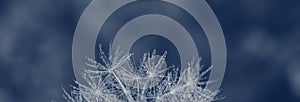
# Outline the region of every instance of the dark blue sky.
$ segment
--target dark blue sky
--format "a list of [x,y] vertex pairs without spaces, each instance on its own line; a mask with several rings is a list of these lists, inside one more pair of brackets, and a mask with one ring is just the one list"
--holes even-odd
[[[228,61],[226,71],[221,90],[221,95],[226,97],[219,102],[280,102],[284,101],[295,102],[300,101],[300,49],[299,45],[300,41],[300,1],[294,0],[207,0],[207,1],[217,16],[224,32],[228,53]],[[75,29],[81,14],[91,1],[89,0],[0,0],[0,102],[41,102],[53,100],[63,101],[62,92],[62,87],[68,88],[73,83],[74,77],[72,65],[72,42]]]

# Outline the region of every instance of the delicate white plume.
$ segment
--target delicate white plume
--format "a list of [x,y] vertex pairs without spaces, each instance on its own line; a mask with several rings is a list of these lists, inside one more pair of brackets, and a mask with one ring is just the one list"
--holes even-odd
[[89,58],[87,58],[88,62],[86,63],[87,67],[82,74],[82,76],[86,83],[80,83],[76,81],[77,86],[72,86],[73,90],[69,93],[64,90],[65,94],[64,96],[67,101],[72,102],[122,102],[126,101],[131,102],[144,102],[148,101],[153,102],[208,102],[215,101],[218,91],[211,91],[208,89],[206,89],[199,86],[209,84],[208,82],[201,82],[201,77],[208,73],[211,68],[201,73],[200,72],[201,68],[200,64],[200,60],[193,60],[189,63],[187,68],[182,68],[183,71],[181,71],[175,66],[168,67],[165,59],[167,56],[167,52],[160,56],[156,53],[155,49],[152,53],[145,53],[138,67],[129,59],[133,54],[124,53],[118,49],[114,53],[110,52],[107,57],[100,45],[100,55],[101,63]]

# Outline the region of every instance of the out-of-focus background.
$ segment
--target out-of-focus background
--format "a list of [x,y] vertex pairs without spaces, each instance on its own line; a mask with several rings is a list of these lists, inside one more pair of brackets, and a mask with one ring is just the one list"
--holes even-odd
[[[228,63],[220,94],[226,98],[218,101],[220,102],[300,102],[300,46],[300,1],[294,0],[207,0],[207,1],[219,19],[225,35],[228,53]],[[72,84],[75,79],[72,66],[72,42],[75,29],[81,14],[92,0],[0,0],[0,102],[35,102],[64,101],[62,94],[62,87],[67,88]]]

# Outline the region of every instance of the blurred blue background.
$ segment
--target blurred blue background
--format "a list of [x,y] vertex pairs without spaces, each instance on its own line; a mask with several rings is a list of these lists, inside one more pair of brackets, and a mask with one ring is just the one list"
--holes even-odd
[[[221,90],[221,95],[226,97],[218,102],[300,102],[300,41],[300,1],[294,0],[207,0],[207,1],[216,14],[223,29],[226,39],[228,54],[228,63]],[[72,65],[72,42],[75,29],[81,14],[92,0],[0,0],[0,102],[35,102],[64,101],[62,94],[62,87],[67,88],[73,84],[74,77]]]

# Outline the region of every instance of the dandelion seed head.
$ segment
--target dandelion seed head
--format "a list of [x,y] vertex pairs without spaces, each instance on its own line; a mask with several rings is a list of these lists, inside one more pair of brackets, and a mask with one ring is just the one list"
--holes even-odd
[[130,59],[132,54],[128,54],[124,53],[118,49],[113,54],[110,50],[107,57],[100,45],[100,55],[101,63],[93,60],[94,59],[87,58],[88,62],[86,63],[87,67],[82,74],[83,79],[86,81],[86,84],[82,84],[76,81],[75,82],[79,87],[72,86],[73,90],[68,94],[64,89],[66,100],[70,102],[122,102],[126,101],[131,102],[145,102],[147,101],[160,102],[209,102],[214,101],[218,91],[212,91],[208,89],[200,87],[199,84],[208,84],[208,82],[198,82],[201,80],[202,76],[209,72],[210,68],[206,71],[204,73],[200,73],[201,68],[200,60],[193,60],[188,64],[188,68],[184,68],[183,67],[184,71],[180,71],[174,66],[168,67],[166,62],[167,52],[165,52],[161,55],[158,55],[155,50],[151,53],[145,53],[141,61],[139,66],[135,66]]

